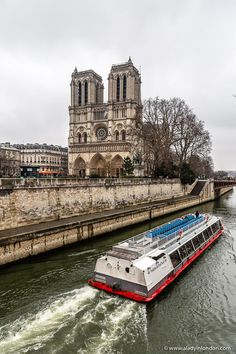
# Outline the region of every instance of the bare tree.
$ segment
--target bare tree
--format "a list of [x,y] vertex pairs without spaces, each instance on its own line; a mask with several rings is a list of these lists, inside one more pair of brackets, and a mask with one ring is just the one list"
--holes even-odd
[[203,122],[198,120],[186,103],[179,98],[163,99],[157,97],[153,99],[144,100],[143,107],[143,120],[138,119],[135,130],[135,135],[141,137],[144,143],[143,158],[145,162],[156,176],[161,175],[174,175],[174,170],[176,164],[179,169],[183,163],[190,163],[192,156],[197,156],[201,159],[206,159],[209,155],[211,148],[211,144],[209,132],[205,130]]
[[178,165],[180,166],[184,163],[189,163],[192,157],[193,156],[197,156],[201,159],[205,159],[208,157],[211,150],[211,143],[210,136],[208,131],[204,129],[204,123],[198,120],[188,107],[186,107],[186,110],[183,115],[180,119],[178,123],[177,131],[178,137],[173,145],[175,150],[176,155],[178,159]]
[[190,166],[195,175],[199,177],[206,178],[210,178],[214,176],[214,168],[213,161],[210,155],[204,158],[202,158],[196,155],[193,155],[190,160],[189,163]]

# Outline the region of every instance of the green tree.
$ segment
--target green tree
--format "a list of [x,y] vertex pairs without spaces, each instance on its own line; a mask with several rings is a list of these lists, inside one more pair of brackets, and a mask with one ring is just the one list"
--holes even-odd
[[124,175],[127,176],[132,176],[134,171],[134,166],[129,156],[128,156],[125,158],[124,159],[123,167],[124,171]]
[[193,183],[195,179],[195,175],[193,171],[191,169],[188,163],[183,163],[180,170],[180,179],[182,184],[184,185],[188,184],[192,184]]

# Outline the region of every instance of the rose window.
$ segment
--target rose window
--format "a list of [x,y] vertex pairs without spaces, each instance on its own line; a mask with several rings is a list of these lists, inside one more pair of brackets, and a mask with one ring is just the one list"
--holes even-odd
[[107,136],[107,129],[103,127],[102,128],[98,128],[96,132],[96,137],[97,135],[98,140],[105,140]]

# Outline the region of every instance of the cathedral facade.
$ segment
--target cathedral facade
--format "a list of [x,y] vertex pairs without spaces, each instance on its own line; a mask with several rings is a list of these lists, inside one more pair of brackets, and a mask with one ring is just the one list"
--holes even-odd
[[138,156],[141,156],[142,143],[134,133],[142,109],[141,96],[141,79],[139,71],[134,66],[130,57],[127,63],[112,65],[108,78],[108,101],[104,104],[104,89],[102,77],[92,70],[80,71],[76,68],[72,74],[71,87],[71,104],[69,107],[69,137],[68,141],[69,149],[69,174],[81,177],[90,176],[94,175],[104,177],[120,177],[123,173],[124,158],[129,156],[134,163],[135,171],[135,175],[142,175],[143,171],[142,164]]

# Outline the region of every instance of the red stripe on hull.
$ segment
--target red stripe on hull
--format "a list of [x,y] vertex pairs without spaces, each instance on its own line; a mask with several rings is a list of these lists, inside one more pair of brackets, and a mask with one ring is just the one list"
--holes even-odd
[[142,296],[132,292],[118,290],[114,290],[109,286],[103,283],[95,281],[91,279],[88,280],[88,283],[92,286],[110,293],[124,297],[140,302],[149,302],[151,301],[158,295],[172,282],[178,277],[181,272],[185,269],[197,258],[213,243],[222,235],[223,231],[224,230],[220,230],[205,246],[198,250],[187,261],[176,273],[168,277],[168,278],[159,288],[154,291],[152,295],[148,297]]

